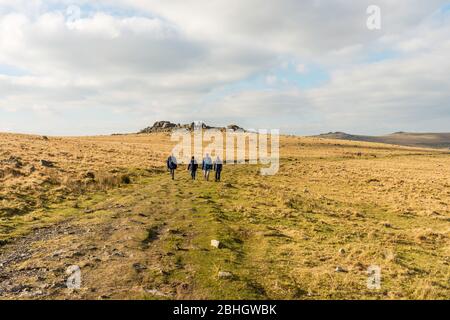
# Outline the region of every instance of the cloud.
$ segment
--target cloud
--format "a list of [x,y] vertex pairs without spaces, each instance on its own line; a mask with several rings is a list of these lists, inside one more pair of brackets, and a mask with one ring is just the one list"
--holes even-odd
[[[450,67],[445,57],[450,55],[448,14],[438,10],[446,1],[399,0],[395,2],[384,0],[377,1],[382,11],[382,29],[374,32],[366,28],[366,9],[370,1],[361,1],[281,0],[275,5],[254,0],[242,1],[195,0],[188,3],[182,0],[162,1],[119,0],[111,1],[0,1],[0,64],[22,72],[0,72],[0,117],[14,113],[18,131],[37,131],[50,130],[57,133],[105,133],[118,130],[136,130],[152,121],[163,119],[184,122],[200,117],[221,125],[232,122],[254,127],[278,127],[290,132],[313,133],[335,129],[368,133],[403,129],[436,131],[445,130],[444,119],[449,119],[450,106],[448,71]],[[74,20],[65,12],[69,5],[80,5],[81,15]],[[323,70],[329,80],[318,82],[316,69]],[[312,85],[297,86],[298,80]],[[24,119],[28,111],[35,119]]]
[[300,74],[305,74],[307,71],[307,67],[303,64],[298,64],[296,67],[296,71]]
[[374,2],[366,0],[351,3],[339,0],[322,1],[318,0],[307,0],[303,1],[289,0],[279,0],[276,5],[264,4],[256,0],[241,1],[237,0],[224,1],[212,0],[196,0],[188,3],[182,0],[175,0],[168,2],[164,0],[147,1],[141,0],[125,1],[141,9],[157,13],[176,23],[189,35],[196,38],[225,43],[229,45],[249,43],[260,48],[266,48],[282,54],[288,52],[292,54],[310,56],[319,54],[321,55],[358,45],[364,45],[383,35],[401,32],[414,27],[447,1],[433,0],[425,2],[417,0],[401,0],[393,2],[386,0],[377,1],[377,5],[381,7],[383,20],[383,27],[381,32],[373,32],[368,30],[366,26],[366,8]]
[[269,85],[274,85],[278,82],[278,78],[276,76],[272,75],[268,75],[267,77],[266,75],[266,83]]
[[[447,131],[450,120],[450,79],[447,74],[450,69],[450,41],[448,37],[450,26],[447,19],[438,24],[428,21],[400,35],[391,43],[385,44],[386,39],[379,39],[379,45],[384,49],[395,47],[400,52],[397,56],[371,63],[356,63],[345,68],[333,70],[330,74],[330,80],[322,86],[302,91],[289,89],[273,91],[262,91],[254,90],[232,95],[218,105],[222,109],[227,105],[232,106],[233,114],[243,117],[247,121],[253,116],[262,118],[294,132],[313,133],[329,131],[346,131],[369,134],[383,134],[400,130],[409,131]],[[411,45],[411,34],[414,34],[413,43],[418,43],[423,45]]]
[[0,20],[0,31],[2,35],[0,42],[1,53],[0,59],[9,63],[22,66],[33,73],[42,74],[51,74],[67,76],[74,74],[99,78],[120,72],[131,74],[168,72],[183,70],[203,58],[204,49],[192,42],[188,42],[175,30],[160,20],[136,17],[126,18],[118,18],[102,13],[95,14],[93,17],[80,19],[74,22],[67,22],[65,17],[61,12],[43,14],[34,21],[21,14],[8,14]]

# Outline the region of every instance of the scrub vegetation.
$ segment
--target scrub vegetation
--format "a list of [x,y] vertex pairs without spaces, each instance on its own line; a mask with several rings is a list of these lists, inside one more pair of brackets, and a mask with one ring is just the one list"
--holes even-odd
[[[283,136],[280,142],[280,170],[276,176],[261,176],[257,165],[225,165],[221,183],[202,181],[201,176],[193,183],[185,166],[180,166],[173,182],[165,168],[165,161],[173,145],[167,133],[71,138],[0,134],[0,299],[231,299],[450,299],[450,155],[447,151],[395,146],[384,144]],[[66,289],[67,267],[77,265],[81,268],[82,285],[80,290]],[[373,265],[381,267],[381,290],[367,288],[367,269]],[[220,241],[219,248],[211,246],[211,239]]]

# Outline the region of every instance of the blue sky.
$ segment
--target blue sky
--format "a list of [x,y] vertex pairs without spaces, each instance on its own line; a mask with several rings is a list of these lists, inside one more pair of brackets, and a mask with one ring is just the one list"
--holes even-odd
[[0,64],[0,75],[13,76],[23,76],[27,74],[27,71],[19,68],[19,67],[8,65]]
[[[450,6],[446,1],[380,1],[382,29],[371,32],[365,25],[369,1],[347,4],[337,0],[325,2],[284,0],[263,7],[257,0],[216,2],[198,0],[188,3],[180,0],[162,1],[117,0],[113,1],[18,1],[13,3],[0,0],[0,131],[63,135],[107,134],[115,132],[134,132],[158,120],[181,122],[203,120],[216,125],[235,123],[251,128],[280,128],[284,133],[311,134],[332,131],[342,131],[365,134],[384,134],[396,131],[447,131],[450,118],[450,81],[447,75],[450,70],[449,16]],[[71,6],[79,7],[80,17],[69,17],[67,11]]]

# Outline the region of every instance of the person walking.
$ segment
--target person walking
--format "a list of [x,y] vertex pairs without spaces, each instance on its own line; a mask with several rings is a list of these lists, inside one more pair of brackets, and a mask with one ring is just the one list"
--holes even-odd
[[212,160],[208,153],[206,155],[202,162],[202,169],[204,173],[204,177],[206,181],[209,181],[210,170],[211,171],[213,167],[213,165]]
[[196,173],[198,168],[198,164],[193,155],[191,159],[191,160],[188,166],[188,169],[186,170],[190,171],[192,179],[192,180],[196,180]]
[[170,172],[173,181],[175,178],[175,171],[177,168],[177,161],[176,157],[172,154],[172,155],[168,157],[167,162],[167,167]]
[[223,167],[223,163],[219,156],[217,156],[215,161],[214,162],[215,180],[215,182],[220,182],[221,178],[221,174]]

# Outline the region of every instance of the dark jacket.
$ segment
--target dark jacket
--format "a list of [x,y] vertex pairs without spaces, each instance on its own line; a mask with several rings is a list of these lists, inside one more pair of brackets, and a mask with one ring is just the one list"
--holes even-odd
[[191,160],[191,161],[188,166],[188,170],[191,171],[197,171],[198,167],[198,164],[196,160]]
[[214,171],[218,171],[221,172],[223,167],[223,164],[221,163],[214,163]]
[[177,169],[177,163],[172,161],[172,157],[170,155],[167,160],[167,168],[170,169]]

